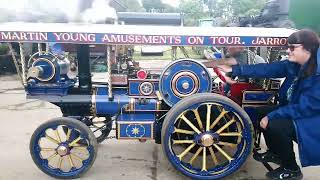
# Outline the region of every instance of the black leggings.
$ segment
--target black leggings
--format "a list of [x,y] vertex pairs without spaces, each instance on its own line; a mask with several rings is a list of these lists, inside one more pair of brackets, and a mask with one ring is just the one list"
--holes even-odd
[[[275,119],[273,120],[268,122],[268,126],[267,126],[266,130],[262,130],[266,143],[267,146],[270,151],[279,156],[282,162],[281,165],[285,168],[295,170],[300,167],[297,164],[295,157],[295,154],[293,150],[293,141],[297,141],[295,128],[292,120],[288,119]],[[258,122],[265,116],[270,112],[277,108],[278,107],[262,107],[264,108],[259,108],[258,111],[260,118]]]

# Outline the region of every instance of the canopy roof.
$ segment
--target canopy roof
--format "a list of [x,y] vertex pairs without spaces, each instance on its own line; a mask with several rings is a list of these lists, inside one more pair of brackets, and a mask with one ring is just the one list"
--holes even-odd
[[161,26],[146,26],[124,25],[89,24],[71,24],[43,23],[0,23],[0,42],[35,42],[48,43],[46,42],[61,43],[88,44],[137,44],[152,45],[201,46],[210,46],[214,45],[229,46],[282,46],[286,45],[286,38],[297,30],[292,29],[278,28],[264,28],[242,27],[183,27]]

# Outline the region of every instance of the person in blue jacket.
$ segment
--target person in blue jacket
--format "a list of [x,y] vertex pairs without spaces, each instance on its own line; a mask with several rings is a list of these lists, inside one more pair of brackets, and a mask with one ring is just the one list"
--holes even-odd
[[293,141],[298,142],[300,160],[302,167],[320,165],[320,61],[319,38],[315,33],[309,30],[299,30],[288,37],[288,51],[289,56],[288,60],[280,61],[267,64],[245,65],[234,65],[231,67],[221,66],[221,70],[234,76],[257,78],[286,78],[279,91],[279,106],[266,114],[260,121],[260,125],[263,131],[268,150],[264,153],[257,154],[255,159],[262,162],[272,162],[277,163],[281,166],[265,175],[270,179],[301,179],[302,175],[301,171],[296,161],[293,149]]

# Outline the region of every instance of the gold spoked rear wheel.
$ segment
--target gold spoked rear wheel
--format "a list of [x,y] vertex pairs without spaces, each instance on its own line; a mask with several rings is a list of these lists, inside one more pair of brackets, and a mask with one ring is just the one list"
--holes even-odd
[[252,145],[252,128],[251,121],[243,110],[230,100],[222,96],[214,97],[217,95],[205,93],[206,94],[198,94],[193,98],[191,97],[184,99],[171,109],[166,118],[162,129],[163,137],[163,146],[166,154],[169,160],[176,168],[192,178],[201,179],[209,179],[220,178],[235,171],[246,158],[251,151]]

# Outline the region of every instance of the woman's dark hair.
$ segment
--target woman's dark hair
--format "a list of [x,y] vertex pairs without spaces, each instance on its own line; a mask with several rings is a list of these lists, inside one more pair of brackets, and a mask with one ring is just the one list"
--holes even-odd
[[305,77],[315,74],[317,69],[317,52],[319,48],[319,39],[316,33],[310,30],[304,29],[291,34],[288,38],[288,44],[302,44],[302,45],[304,48],[305,49],[311,53],[311,56],[308,62],[308,63],[307,67],[303,73],[304,78]]

